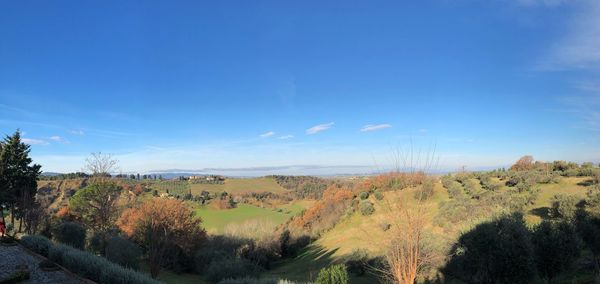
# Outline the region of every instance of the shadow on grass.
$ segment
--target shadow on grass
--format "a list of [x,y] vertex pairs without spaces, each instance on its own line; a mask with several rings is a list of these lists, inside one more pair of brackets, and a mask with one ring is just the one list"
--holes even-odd
[[550,212],[550,208],[548,207],[540,207],[532,209],[528,212],[531,214],[539,217],[543,220],[546,220],[551,219],[549,212]]
[[[313,243],[302,250],[296,257],[280,261],[273,265],[273,269],[265,272],[262,277],[270,277],[302,282],[315,281],[320,270],[333,264],[342,263],[346,261],[348,256],[334,256],[338,249],[328,250],[321,246]],[[355,283],[359,284],[368,283],[379,283],[379,279],[375,277],[367,272],[359,276],[349,271],[350,283]]]
[[586,187],[589,186],[593,185],[594,183],[592,179],[587,179],[589,180],[582,181],[577,183],[577,185]]
[[301,281],[314,280],[322,268],[331,265],[335,260],[333,256],[336,253],[337,249],[331,250],[327,250],[321,246],[312,244],[303,249],[296,257],[278,262],[273,265],[273,269],[266,273],[278,278],[296,281]]

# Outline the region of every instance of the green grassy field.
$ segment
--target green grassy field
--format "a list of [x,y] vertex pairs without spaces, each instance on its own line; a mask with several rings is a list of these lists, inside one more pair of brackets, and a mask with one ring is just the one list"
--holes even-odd
[[[196,214],[201,217],[203,221],[202,223],[207,232],[215,234],[223,233],[225,227],[231,224],[240,224],[247,221],[259,219],[264,219],[273,222],[276,226],[283,223],[302,210],[307,203],[290,204],[281,206],[282,209],[280,213],[277,209],[267,208],[263,208],[247,204],[238,204],[237,208],[220,210],[210,207],[210,205],[197,207],[195,210]],[[290,208],[290,210],[286,210],[283,208]]]

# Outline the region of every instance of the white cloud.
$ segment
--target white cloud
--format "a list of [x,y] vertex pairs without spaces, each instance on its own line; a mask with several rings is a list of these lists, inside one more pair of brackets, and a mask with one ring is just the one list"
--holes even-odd
[[38,139],[24,138],[23,138],[20,140],[24,143],[32,145],[48,145],[49,143],[47,141]]
[[70,130],[69,133],[76,135],[81,135],[81,136],[85,135],[85,132],[82,130]]
[[264,133],[259,136],[265,138],[267,137],[270,137],[276,134],[274,133],[276,132],[270,131],[265,133]]
[[540,64],[541,69],[552,70],[587,69],[600,69],[600,1],[594,0],[581,2],[580,12],[575,15],[568,25],[566,34],[552,46],[549,53]]
[[362,132],[368,132],[380,130],[392,127],[390,124],[378,124],[376,125],[367,125],[363,126],[360,130]]
[[60,136],[56,135],[53,136],[49,137],[48,138],[48,139],[54,141],[62,143],[69,143],[69,141],[68,141],[64,138]]
[[285,140],[290,139],[294,137],[293,135],[283,135],[285,136],[280,136],[279,139]]
[[316,125],[306,130],[306,134],[310,135],[315,134],[319,132],[327,130],[331,128],[334,124],[334,122],[329,122],[331,123],[328,123]]

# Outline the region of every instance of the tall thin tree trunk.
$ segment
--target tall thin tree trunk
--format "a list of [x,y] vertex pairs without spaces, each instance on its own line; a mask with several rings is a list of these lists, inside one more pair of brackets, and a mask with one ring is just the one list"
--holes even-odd
[[15,214],[14,209],[14,203],[11,203],[11,223],[13,226],[14,227]]

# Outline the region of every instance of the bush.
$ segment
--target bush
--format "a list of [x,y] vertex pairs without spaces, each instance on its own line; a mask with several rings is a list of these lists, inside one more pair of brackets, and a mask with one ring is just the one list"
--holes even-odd
[[554,218],[561,218],[567,220],[571,220],[575,217],[575,213],[577,209],[577,204],[579,200],[577,197],[572,195],[559,194],[554,196],[549,214]]
[[203,274],[209,265],[214,261],[219,261],[227,259],[230,256],[226,252],[220,249],[215,248],[212,246],[208,247],[205,247],[197,251],[194,256],[195,270],[198,274]]
[[347,267],[347,271],[355,275],[360,276],[364,275],[367,271],[369,266],[368,263],[369,260],[367,251],[363,249],[354,249],[348,257],[344,261]]
[[360,202],[359,207],[361,214],[365,216],[371,215],[375,210],[375,209],[373,205],[370,201],[364,200]]
[[544,220],[539,225],[534,228],[532,240],[534,245],[536,261],[539,273],[543,278],[548,280],[548,283],[552,283],[552,280],[562,272],[571,268],[571,266],[580,255],[580,245],[577,233],[573,225],[566,222],[560,222],[560,223]]
[[418,200],[426,200],[433,196],[434,192],[434,182],[432,179],[428,178],[427,180],[426,178],[420,188],[416,190],[414,197]]
[[451,258],[442,270],[446,277],[454,277],[468,283],[531,283],[536,275],[533,246],[531,242],[531,236],[521,215],[516,214],[509,216],[505,216],[490,222],[482,223],[476,226],[470,231],[462,235],[450,251]]
[[36,235],[28,235],[30,236],[25,236],[21,238],[21,244],[22,244],[27,248],[39,254],[47,257],[49,252],[49,248],[53,245],[51,241],[47,238],[42,236]]
[[376,191],[375,190],[374,195],[377,200],[381,200],[385,197],[384,196],[380,191]]
[[89,279],[101,283],[160,283],[146,275],[130,269],[124,268],[103,258],[84,251],[79,250],[65,245],[58,244],[50,247],[49,254],[49,259],[67,268],[72,272]]
[[359,194],[359,198],[362,200],[364,200],[368,199],[369,195],[369,192],[364,191]]
[[89,237],[88,243],[87,250],[93,252],[97,254],[104,254],[105,252],[105,248],[104,239],[103,241],[104,236],[103,234],[98,232],[94,232],[91,237]]
[[69,245],[79,249],[83,249],[85,244],[86,231],[84,227],[74,222],[64,222],[59,224],[54,228],[53,233],[54,239],[58,242]]
[[325,268],[321,269],[318,275],[316,280],[316,284],[344,284],[348,283],[349,277],[346,269],[346,265],[342,264],[337,264],[339,265],[335,265]]
[[444,186],[447,188],[449,196],[451,199],[455,198],[459,198],[464,196],[464,190],[463,185],[456,181],[452,181],[446,186],[448,187]]
[[106,258],[111,261],[121,265],[125,267],[136,269],[138,268],[138,262],[139,258],[142,254],[140,247],[131,241],[122,238],[118,236],[112,236],[107,240],[106,253]]
[[232,278],[237,278],[250,276],[253,277],[257,277],[260,271],[260,268],[249,261],[244,259],[234,258],[225,258],[227,259],[216,260],[211,262],[206,269],[205,275],[208,280],[213,283],[217,283],[222,280]]

